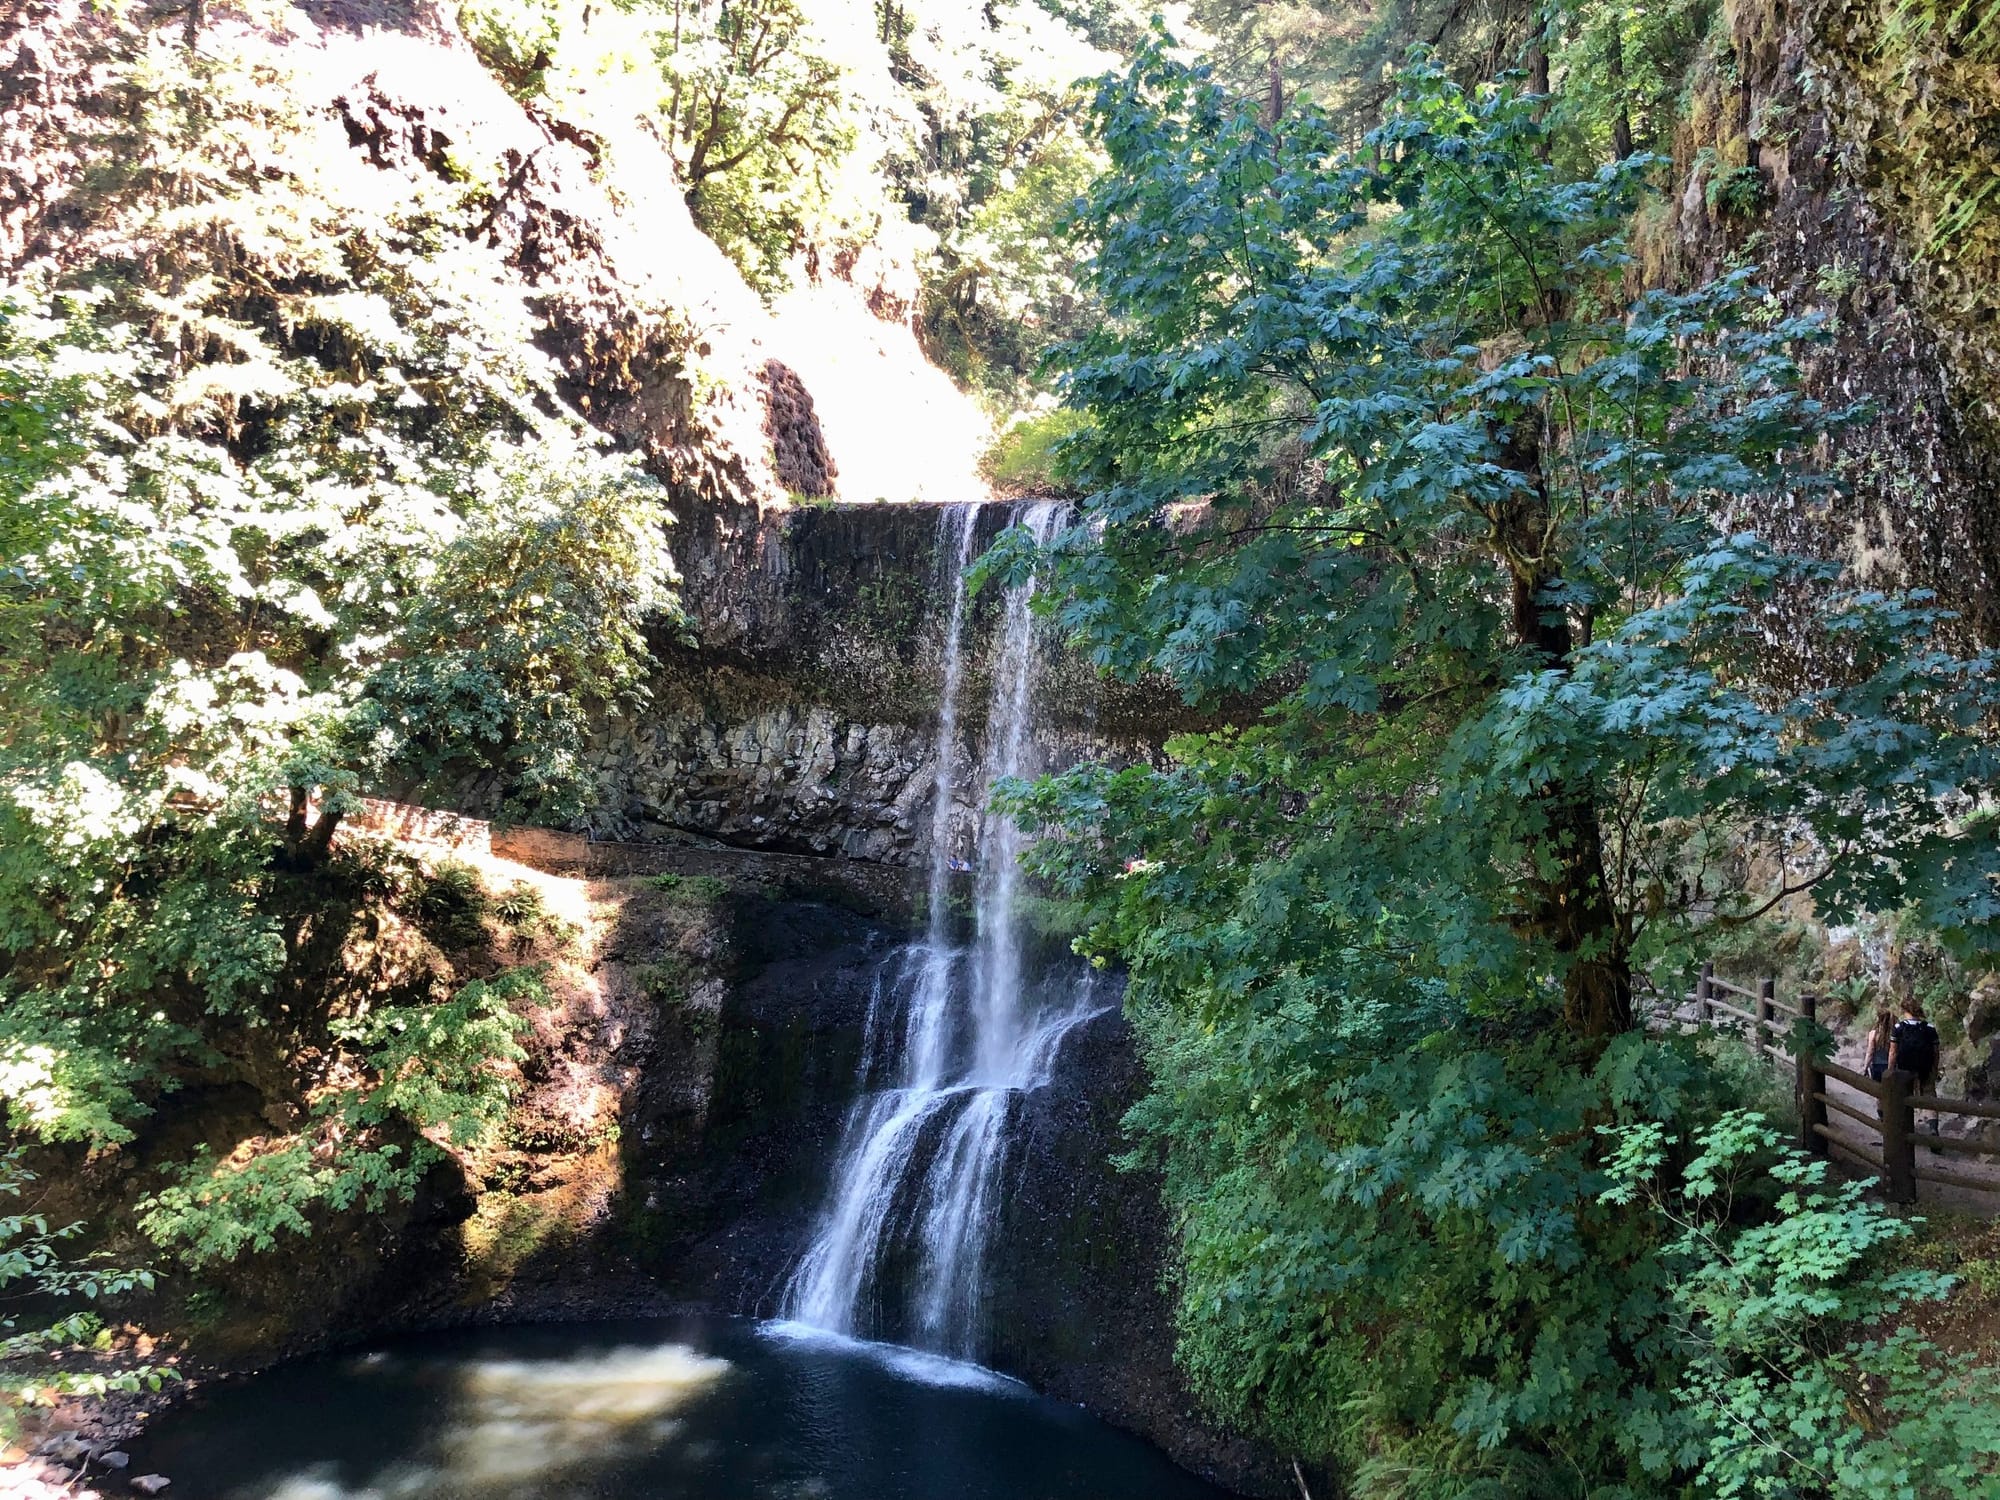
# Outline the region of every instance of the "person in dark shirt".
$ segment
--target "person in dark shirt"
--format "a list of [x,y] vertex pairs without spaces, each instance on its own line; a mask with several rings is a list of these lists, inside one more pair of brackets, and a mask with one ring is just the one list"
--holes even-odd
[[[1923,1015],[1921,1004],[1911,997],[1901,1004],[1902,1017],[1891,1031],[1888,1062],[1888,1070],[1898,1070],[1911,1074],[1914,1079],[1913,1092],[1920,1095],[1935,1095],[1941,1054],[1939,1034]],[[1931,1134],[1939,1134],[1939,1116],[1934,1110],[1931,1115]]]

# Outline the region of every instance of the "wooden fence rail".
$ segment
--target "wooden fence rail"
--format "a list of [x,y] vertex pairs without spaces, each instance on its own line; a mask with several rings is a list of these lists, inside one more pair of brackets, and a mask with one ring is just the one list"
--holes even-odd
[[[1783,1044],[1793,1020],[1817,1021],[1817,997],[1806,994],[1795,1007],[1776,998],[1774,979],[1764,978],[1753,991],[1715,977],[1712,964],[1703,964],[1693,993],[1687,996],[1699,1025],[1736,1034],[1754,1053],[1794,1074],[1801,1148],[1817,1156],[1836,1153],[1884,1180],[1886,1195],[1893,1202],[1915,1203],[1919,1181],[2000,1195],[2000,1180],[1975,1176],[1941,1166],[1918,1165],[1917,1111],[2000,1120],[2000,1105],[1917,1093],[1918,1079],[1902,1070],[1886,1072],[1881,1080]],[[1935,1154],[2000,1159],[2000,1145],[1931,1133],[1921,1143]],[[1841,1084],[1875,1103],[1873,1112],[1832,1093],[1829,1081]],[[1859,1140],[1834,1128],[1833,1115],[1855,1122],[1864,1133]],[[1725,995],[1750,1002],[1749,1006],[1733,1004]]]

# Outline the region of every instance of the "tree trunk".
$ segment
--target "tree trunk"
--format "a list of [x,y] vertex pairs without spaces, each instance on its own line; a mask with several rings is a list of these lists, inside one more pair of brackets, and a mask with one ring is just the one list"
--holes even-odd
[[[1535,855],[1538,869],[1531,877],[1532,901],[1523,924],[1526,931],[1550,942],[1563,959],[1564,1020],[1572,1036],[1600,1042],[1630,1029],[1633,1018],[1631,971],[1623,921],[1612,899],[1604,867],[1602,831],[1594,794],[1589,786],[1554,780],[1536,794],[1545,823]],[[1540,463],[1541,442],[1523,417],[1502,444],[1500,462],[1529,479],[1528,489],[1496,518],[1494,541],[1510,576],[1513,633],[1539,670],[1567,670],[1576,641],[1567,612],[1544,601],[1561,576],[1550,567],[1545,541],[1550,509]]]
[[1588,793],[1555,782],[1542,795],[1549,826],[1546,836],[1558,871],[1542,888],[1536,917],[1568,964],[1563,976],[1565,1025],[1572,1035],[1587,1040],[1604,1040],[1629,1030],[1633,1023],[1632,976],[1619,916],[1611,900],[1602,859],[1602,839],[1595,801]]
[[329,857],[333,836],[343,816],[338,812],[326,809],[320,815],[300,848],[305,861],[305,869],[315,868]]
[[323,807],[317,818],[309,821],[309,788],[294,785],[290,790],[290,806],[282,838],[283,850],[281,860],[284,868],[295,873],[307,873],[322,864],[330,854],[332,840],[342,817],[341,812]]
[[1634,153],[1634,146],[1629,112],[1622,47],[1622,28],[1615,14],[1607,40],[1607,71],[1614,98],[1614,111],[1612,127],[1613,160],[1624,161]]
[[[1550,62],[1547,38],[1547,17],[1538,13],[1529,41],[1527,56],[1529,92],[1537,98],[1532,117],[1539,123],[1546,117],[1547,100],[1551,87]],[[1545,134],[1536,147],[1538,158],[1546,163],[1551,157],[1551,143]]]

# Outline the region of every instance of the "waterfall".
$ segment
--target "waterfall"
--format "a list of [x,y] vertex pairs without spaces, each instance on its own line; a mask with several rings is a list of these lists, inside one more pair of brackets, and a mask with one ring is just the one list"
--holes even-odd
[[[941,520],[940,552],[948,598],[928,870],[928,924],[922,939],[897,951],[878,973],[866,1020],[859,1097],[846,1121],[827,1206],[784,1295],[786,1317],[831,1331],[897,1339],[965,1358],[978,1354],[983,1274],[1015,1099],[1046,1084],[1066,1032],[1103,1007],[1090,970],[1071,965],[1030,973],[1018,914],[1020,833],[1011,819],[980,813],[963,829],[955,815],[963,767],[958,743],[967,603],[964,570],[972,555],[979,506],[948,506]],[[1009,590],[1002,604],[987,715],[971,790],[981,806],[995,780],[1036,772],[1033,725],[1039,646],[1030,581]],[[953,873],[971,865],[974,917],[970,943],[955,942],[950,907]],[[1041,543],[1052,533],[1062,507],[1036,502],[1018,508],[1013,518]]]

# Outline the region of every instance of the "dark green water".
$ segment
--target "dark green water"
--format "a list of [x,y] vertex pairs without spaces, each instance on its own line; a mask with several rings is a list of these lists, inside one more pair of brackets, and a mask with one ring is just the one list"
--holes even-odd
[[647,1321],[487,1329],[410,1339],[367,1353],[302,1362],[241,1382],[214,1387],[133,1446],[134,1470],[169,1475],[175,1500],[763,1500],[1220,1500],[1223,1493],[1176,1468],[1148,1445],[976,1367],[735,1320]]

